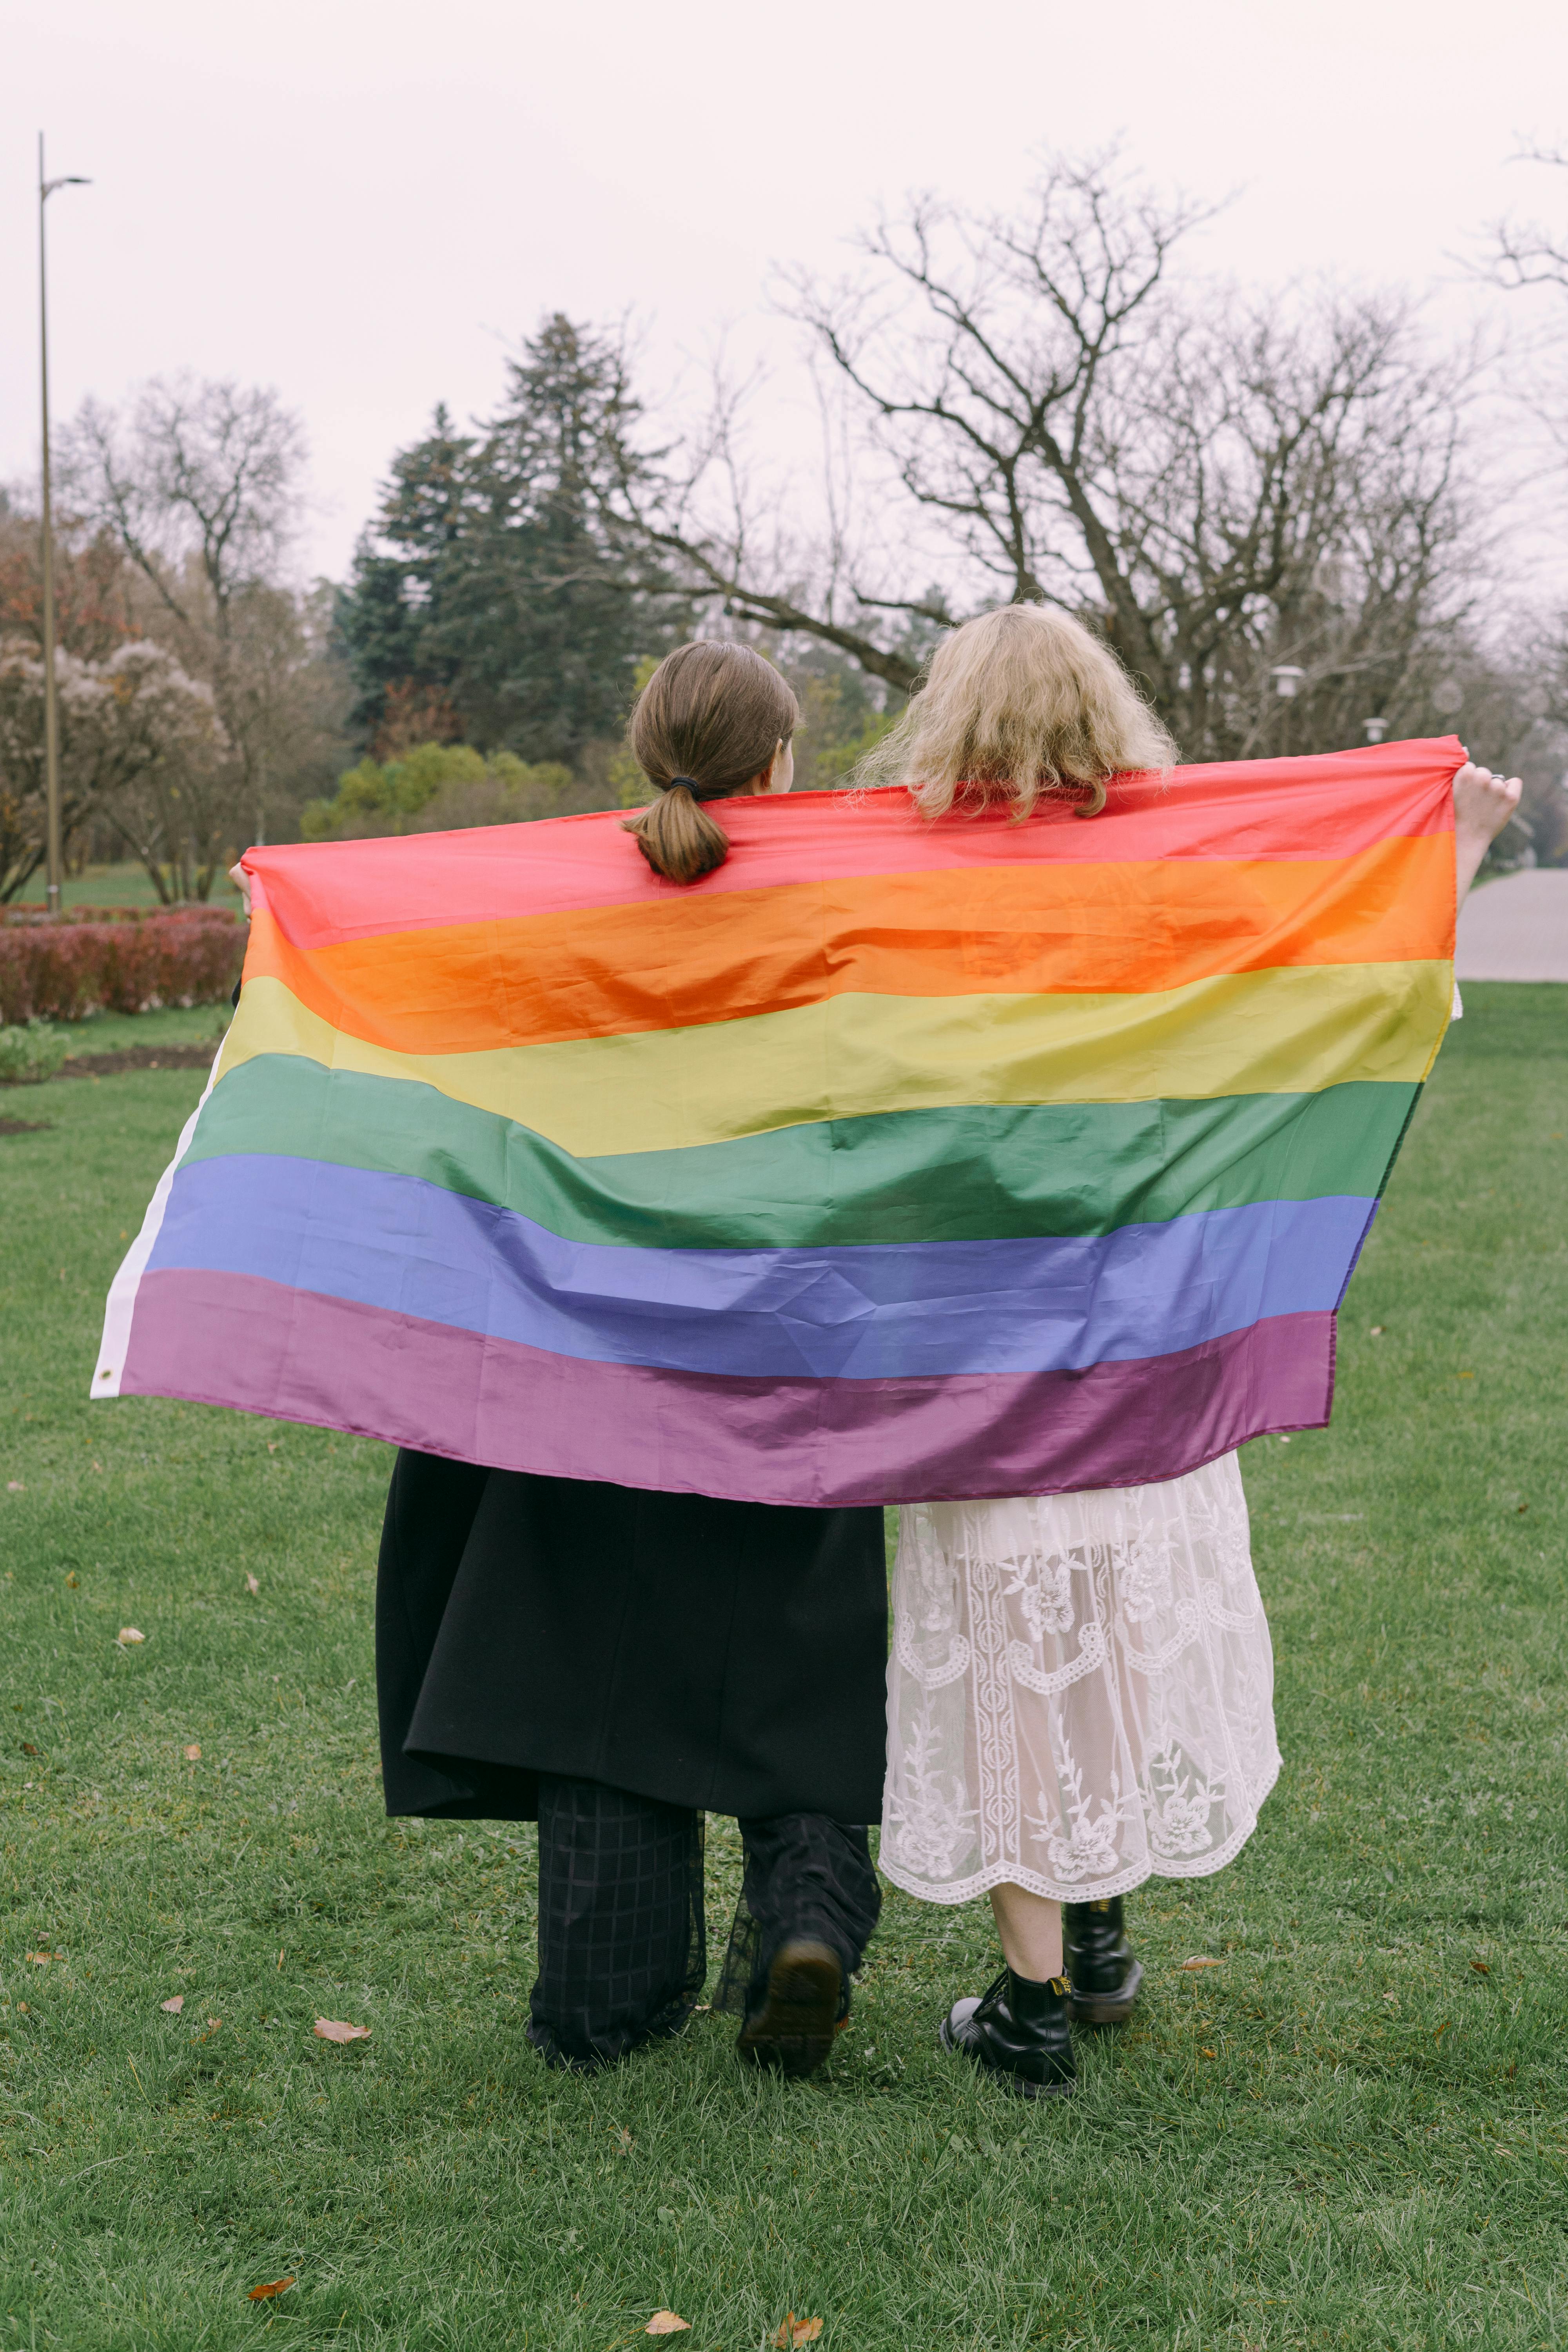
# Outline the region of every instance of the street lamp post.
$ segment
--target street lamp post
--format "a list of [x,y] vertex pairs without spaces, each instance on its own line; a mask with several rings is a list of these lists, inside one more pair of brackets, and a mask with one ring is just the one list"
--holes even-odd
[[62,850],[58,768],[58,730],[55,654],[56,625],[53,554],[48,383],[45,209],[48,196],[62,185],[91,184],[75,174],[51,181],[45,178],[44,136],[38,133],[38,194],[40,373],[42,442],[41,571],[42,575],[47,849],[47,908],[50,916],[59,915],[62,886]]
[[1272,667],[1269,674],[1274,684],[1277,698],[1284,706],[1282,731],[1284,751],[1288,755],[1291,750],[1290,705],[1294,702],[1306,674],[1305,669],[1297,664],[1283,664]]

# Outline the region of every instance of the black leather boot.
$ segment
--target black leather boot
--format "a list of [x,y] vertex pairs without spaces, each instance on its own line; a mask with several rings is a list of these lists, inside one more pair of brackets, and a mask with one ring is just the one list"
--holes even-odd
[[1131,2013],[1142,1979],[1142,1964],[1135,1958],[1124,1931],[1122,1898],[1119,1896],[1086,1905],[1066,1905],[1063,1909],[1064,1968],[1069,1983],[1068,2013],[1075,2022],[1107,2025],[1123,2022]]
[[1041,1983],[1020,1978],[1005,1966],[984,1995],[956,2001],[938,2032],[944,2048],[966,2055],[1003,2077],[1008,2089],[1029,2098],[1069,2094],[1076,2089],[1077,2077],[1068,2023],[1067,1979],[1059,1977]]
[[841,2010],[847,2012],[845,1974],[837,1955],[826,1944],[806,1937],[794,1937],[781,1945],[771,1960],[760,1999],[749,2010],[736,2043],[742,2059],[798,2077],[810,2074],[831,2050]]

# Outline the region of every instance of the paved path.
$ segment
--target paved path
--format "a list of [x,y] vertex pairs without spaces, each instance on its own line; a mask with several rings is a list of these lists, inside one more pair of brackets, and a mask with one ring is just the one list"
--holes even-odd
[[1522,870],[1473,890],[1461,910],[1455,972],[1459,981],[1568,982],[1568,868]]

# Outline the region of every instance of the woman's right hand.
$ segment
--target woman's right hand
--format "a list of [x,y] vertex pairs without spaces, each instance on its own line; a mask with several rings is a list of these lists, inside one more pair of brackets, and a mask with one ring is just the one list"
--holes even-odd
[[1455,773],[1452,789],[1455,814],[1458,900],[1463,901],[1493,839],[1502,831],[1518,809],[1522,791],[1521,779],[1501,777],[1468,761]]
[[250,919],[252,911],[250,882],[241,865],[237,863],[228,869],[229,877],[241,895],[244,915],[247,920]]

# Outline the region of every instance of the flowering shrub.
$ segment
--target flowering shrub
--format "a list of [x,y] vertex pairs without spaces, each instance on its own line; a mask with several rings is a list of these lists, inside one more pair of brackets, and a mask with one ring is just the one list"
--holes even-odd
[[73,1022],[96,1010],[132,1013],[172,1004],[188,1005],[220,1000],[230,992],[240,971],[246,930],[230,912],[201,906],[152,913],[138,920],[76,920],[54,924],[8,920],[0,926],[0,1023],[14,1024],[42,1017]]

